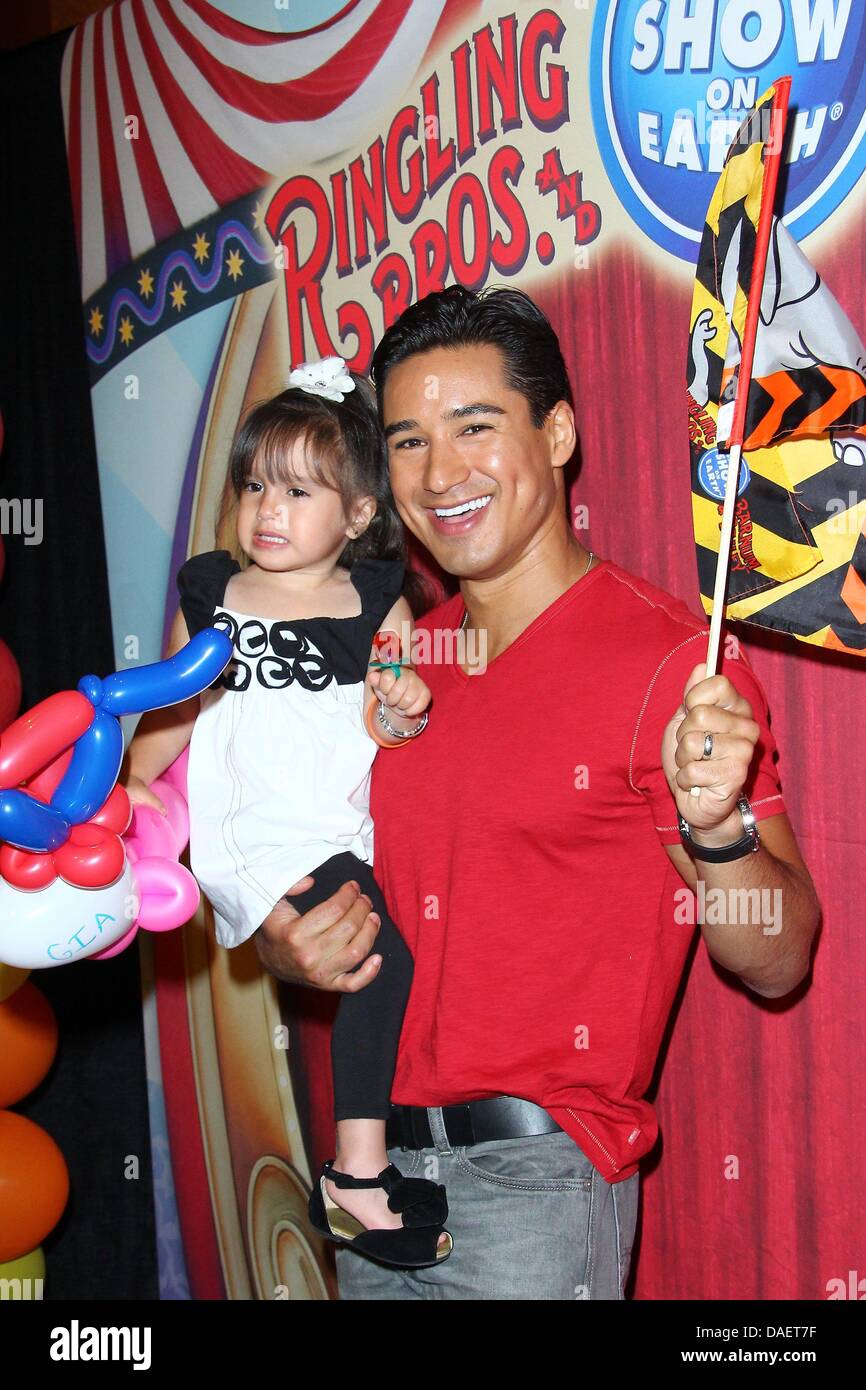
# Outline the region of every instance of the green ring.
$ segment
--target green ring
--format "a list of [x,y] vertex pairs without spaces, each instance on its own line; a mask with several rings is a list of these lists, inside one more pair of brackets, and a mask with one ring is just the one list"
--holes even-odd
[[370,669],[389,669],[393,671],[397,679],[400,678],[402,669],[400,665],[395,663],[375,661],[369,663]]

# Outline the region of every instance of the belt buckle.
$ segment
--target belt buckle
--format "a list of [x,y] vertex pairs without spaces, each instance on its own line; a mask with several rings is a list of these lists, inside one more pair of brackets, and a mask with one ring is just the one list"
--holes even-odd
[[402,1152],[419,1150],[424,1145],[419,1142],[417,1125],[416,1107],[405,1105],[394,1106],[395,1117],[398,1121],[400,1134],[400,1142],[399,1146]]
[[[447,1145],[450,1151],[455,1147],[466,1147],[472,1145],[476,1142],[471,1103],[466,1102],[442,1108],[441,1113],[442,1123]],[[455,1142],[449,1133],[446,1118],[446,1110],[451,1112],[455,1125],[458,1120],[464,1123],[466,1131],[466,1139],[460,1138]]]

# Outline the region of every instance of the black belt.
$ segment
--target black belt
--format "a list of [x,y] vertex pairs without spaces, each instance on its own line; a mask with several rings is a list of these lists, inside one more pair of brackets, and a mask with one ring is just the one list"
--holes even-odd
[[[557,1131],[562,1129],[541,1106],[515,1097],[504,1096],[441,1107],[441,1113],[449,1147],[461,1147],[492,1140],[540,1135]],[[418,1149],[436,1146],[430,1126],[427,1108],[395,1105],[386,1123],[386,1143],[389,1148]]]

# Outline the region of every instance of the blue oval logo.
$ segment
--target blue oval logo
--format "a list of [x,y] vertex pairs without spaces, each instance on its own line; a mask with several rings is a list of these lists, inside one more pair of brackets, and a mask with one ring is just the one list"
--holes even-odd
[[615,192],[632,218],[654,242],[691,263],[696,262],[705,215],[729,145],[744,115],[777,76],[792,75],[788,124],[783,217],[794,238],[800,240],[830,217],[866,169],[866,85],[861,82],[866,32],[866,5],[856,0],[598,0],[595,11],[590,60],[592,112],[597,141]]
[[[699,484],[707,495],[718,501],[724,501],[728,471],[729,455],[713,447],[703,453],[698,462],[697,473]],[[750,481],[750,470],[745,458],[741,457],[737,491],[738,496],[742,495]]]

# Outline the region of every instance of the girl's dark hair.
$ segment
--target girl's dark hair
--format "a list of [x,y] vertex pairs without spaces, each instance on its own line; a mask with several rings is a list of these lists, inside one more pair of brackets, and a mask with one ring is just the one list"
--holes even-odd
[[513,288],[487,287],[478,293],[458,284],[433,293],[407,308],[384,335],[372,358],[371,376],[376,388],[380,424],[384,424],[382,409],[384,386],[389,370],[412,355],[441,347],[454,348],[484,344],[495,345],[502,353],[506,385],[526,398],[534,428],[540,429],[549,413],[561,399],[574,406],[570,382],[556,333],[546,315],[525,292]]
[[[377,511],[365,531],[358,538],[348,541],[337,562],[349,569],[362,558],[400,559],[408,563],[404,532],[390,488],[387,445],[378,420],[373,388],[366,377],[351,371],[355,387],[339,402],[292,387],[253,407],[244,418],[232,443],[218,534],[225,532],[229,509],[234,508],[256,459],[268,481],[293,483],[290,456],[295,439],[304,438],[305,463],[314,479],[340,494],[347,517],[360,497],[371,496],[376,499]],[[407,566],[404,594],[416,616],[427,604],[427,591],[422,579]]]

